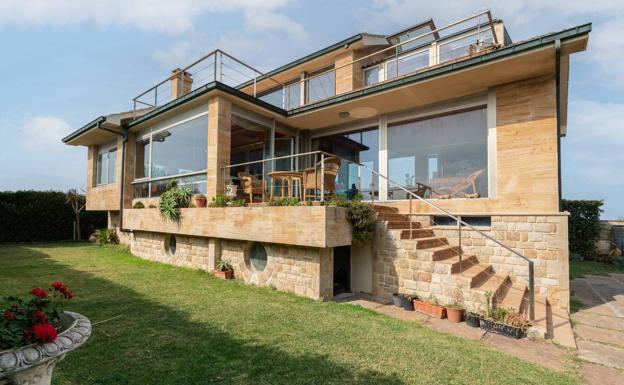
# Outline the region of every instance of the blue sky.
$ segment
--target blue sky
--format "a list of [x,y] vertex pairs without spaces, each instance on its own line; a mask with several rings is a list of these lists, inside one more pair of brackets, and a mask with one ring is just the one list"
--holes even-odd
[[592,21],[593,25],[588,51],[573,56],[571,63],[568,136],[562,140],[563,190],[565,199],[605,199],[605,218],[624,217],[624,130],[621,122],[624,108],[624,2],[598,0],[504,1],[491,2],[450,0],[446,2],[382,0],[375,1],[231,0],[227,1],[201,0],[153,1],[143,0],[108,1],[48,0],[0,0],[1,91],[0,132],[4,145],[0,155],[0,190],[84,188],[86,181],[86,149],[63,146],[59,139],[99,115],[130,109],[132,98],[166,76],[173,67],[183,66],[211,49],[220,48],[263,70],[268,70],[359,32],[390,33],[433,16],[438,26],[486,8],[492,9],[495,17],[503,19],[514,41]]

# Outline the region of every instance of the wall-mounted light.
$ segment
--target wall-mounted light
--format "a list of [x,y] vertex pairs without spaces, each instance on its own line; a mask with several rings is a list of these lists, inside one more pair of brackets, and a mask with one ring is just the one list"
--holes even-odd
[[350,113],[346,111],[341,111],[343,112],[339,112],[338,115],[341,118],[346,118],[350,116]]

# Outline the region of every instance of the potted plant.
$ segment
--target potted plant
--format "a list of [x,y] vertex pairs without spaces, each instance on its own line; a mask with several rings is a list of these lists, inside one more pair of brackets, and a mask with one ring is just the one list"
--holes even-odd
[[468,326],[475,328],[479,328],[480,326],[480,321],[482,317],[479,313],[473,312],[466,312],[465,315],[465,321]]
[[205,195],[203,194],[197,194],[193,196],[195,206],[199,208],[205,208],[207,205],[207,199]]
[[230,262],[226,260],[220,260],[217,264],[216,268],[213,272],[216,277],[223,279],[232,279],[233,277],[233,268]]
[[428,300],[424,300],[416,299],[414,300],[414,304],[415,310],[431,316],[437,318],[441,319],[446,318],[446,310],[444,306],[440,306],[435,296],[431,295]]
[[463,307],[463,299],[461,290],[458,290],[453,301],[445,307],[448,320],[455,323],[459,323],[463,321],[465,311]]
[[77,313],[62,311],[60,307],[60,302],[74,298],[73,294],[62,282],[54,281],[47,290],[35,288],[30,291],[31,297],[28,301],[17,297],[6,297],[9,306],[5,308],[0,308],[0,353],[0,384],[19,384],[26,383],[34,385],[49,385],[55,364],[67,354],[82,345],[89,337],[91,333],[91,323],[87,318]]
[[398,307],[402,307],[401,300],[401,294],[399,293],[394,293],[392,294],[393,302],[394,306]]
[[519,313],[512,309],[498,308],[494,310],[492,299],[492,292],[485,292],[486,302],[486,308],[484,316],[480,321],[480,327],[485,330],[494,333],[518,339],[523,337],[530,326],[530,322],[526,319],[524,315]]
[[413,311],[414,309],[413,298],[414,300],[415,296],[413,297],[409,295],[404,294],[400,294],[400,299],[401,307],[405,310],[409,311]]

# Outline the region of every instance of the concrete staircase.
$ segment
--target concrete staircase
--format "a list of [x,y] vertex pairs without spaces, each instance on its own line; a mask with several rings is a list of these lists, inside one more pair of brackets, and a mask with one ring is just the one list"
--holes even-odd
[[[496,307],[510,308],[529,317],[529,289],[524,283],[516,282],[507,274],[497,273],[489,263],[481,262],[478,255],[462,253],[461,263],[459,257],[460,251],[458,246],[449,244],[449,240],[445,237],[436,236],[434,230],[428,220],[412,221],[410,235],[410,223],[409,216],[400,213],[398,209],[391,207],[376,205],[377,218],[382,224],[381,228],[386,232],[386,237],[393,240],[397,250],[402,250],[396,255],[408,255],[408,259],[418,261],[410,266],[411,270],[420,270],[424,273],[412,273],[416,282],[408,281],[413,287],[409,287],[399,274],[397,291],[418,295],[425,298],[432,294],[444,305],[461,296],[465,309],[472,311],[482,310],[486,300],[486,292],[490,292]],[[553,320],[553,313],[561,322],[563,315],[554,308],[547,299],[536,295],[534,328],[546,338],[555,338],[556,324]]]

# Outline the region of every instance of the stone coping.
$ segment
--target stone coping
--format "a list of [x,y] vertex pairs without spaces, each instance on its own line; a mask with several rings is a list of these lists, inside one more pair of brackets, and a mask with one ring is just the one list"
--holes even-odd
[[7,350],[0,352],[0,379],[11,376],[11,375],[60,357],[84,344],[91,334],[92,329],[90,320],[79,313],[64,311],[61,316],[61,322],[65,329],[63,332],[59,333],[55,341],[41,344],[32,344],[12,350]]

